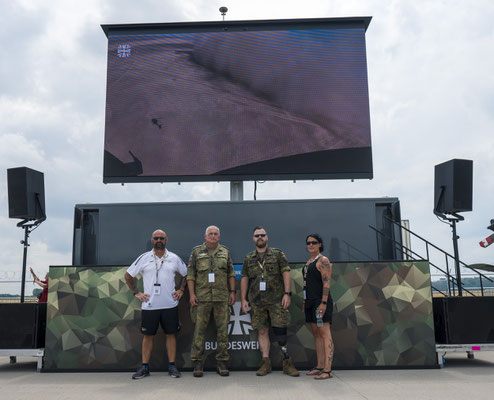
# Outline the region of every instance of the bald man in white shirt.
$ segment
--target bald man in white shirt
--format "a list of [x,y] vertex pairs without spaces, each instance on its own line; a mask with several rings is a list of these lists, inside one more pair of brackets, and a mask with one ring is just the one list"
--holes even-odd
[[[175,365],[176,349],[176,334],[179,328],[178,309],[178,302],[184,293],[186,282],[184,278],[179,289],[175,290],[175,277],[177,273],[183,277],[188,273],[185,263],[175,254],[167,250],[166,246],[168,238],[163,230],[159,229],[153,232],[151,240],[154,249],[139,256],[128,269],[125,275],[126,282],[136,298],[142,302],[141,332],[143,336],[142,347],[142,366],[133,374],[132,379],[140,379],[150,375],[149,362],[154,344],[154,340],[159,324],[164,331],[166,339],[166,347],[169,363],[169,376],[176,378],[182,376]],[[144,290],[142,294],[137,288],[135,278],[138,274],[142,274]]]

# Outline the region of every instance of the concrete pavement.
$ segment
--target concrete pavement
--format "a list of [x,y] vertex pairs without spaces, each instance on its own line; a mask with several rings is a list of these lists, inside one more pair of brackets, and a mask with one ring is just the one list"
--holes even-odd
[[83,400],[142,398],[146,400],[159,399],[233,399],[237,400],[270,399],[296,400],[311,399],[419,399],[478,400],[494,398],[494,352],[475,352],[475,359],[468,359],[465,353],[447,353],[445,367],[441,369],[409,370],[354,370],[335,371],[333,380],[315,381],[303,373],[299,378],[293,378],[283,375],[280,371],[276,371],[265,377],[257,377],[254,372],[232,372],[230,377],[221,377],[213,372],[207,372],[203,378],[193,378],[191,372],[184,372],[182,378],[176,379],[170,378],[166,372],[152,372],[150,377],[137,381],[131,380],[131,373],[36,373],[36,359],[27,357],[19,357],[16,364],[9,364],[9,357],[0,357],[0,399],[85,399]]

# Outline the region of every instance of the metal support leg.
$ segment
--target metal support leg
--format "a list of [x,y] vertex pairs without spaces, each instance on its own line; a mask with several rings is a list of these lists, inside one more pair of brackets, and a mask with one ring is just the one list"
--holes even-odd
[[437,357],[437,361],[440,368],[444,368],[445,362],[445,358],[446,352],[436,352]]
[[230,201],[242,201],[244,200],[243,195],[243,181],[231,181],[230,184]]
[[455,259],[455,268],[457,281],[458,291],[458,296],[462,297],[462,287],[461,274],[459,258],[458,245],[458,238],[456,230],[456,222],[458,222],[454,219],[451,219],[451,223],[453,238],[454,257]]
[[41,372],[41,370],[43,366],[43,356],[38,356],[37,361],[37,372]]

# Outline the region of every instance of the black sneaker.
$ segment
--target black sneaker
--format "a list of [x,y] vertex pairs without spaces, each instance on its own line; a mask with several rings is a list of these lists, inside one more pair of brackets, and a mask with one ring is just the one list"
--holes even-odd
[[141,379],[150,375],[150,373],[149,368],[144,367],[146,366],[142,366],[132,375],[132,379]]
[[181,377],[181,373],[180,372],[176,367],[175,365],[171,365],[170,367],[169,365],[169,375],[174,378],[178,378]]

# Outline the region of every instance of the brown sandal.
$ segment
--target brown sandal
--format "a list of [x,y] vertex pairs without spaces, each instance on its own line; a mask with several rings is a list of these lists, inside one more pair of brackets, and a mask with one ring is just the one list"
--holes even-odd
[[314,367],[306,373],[306,375],[313,376],[315,376],[320,375],[323,370],[323,368],[320,368]]
[[331,369],[330,371],[326,371],[322,370],[318,375],[314,377],[314,379],[319,380],[323,380],[333,378],[333,375]]

